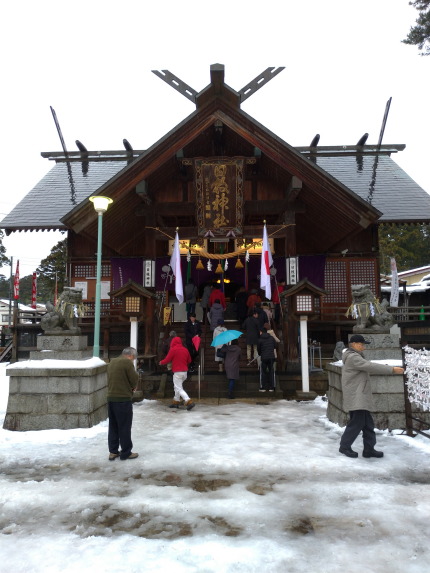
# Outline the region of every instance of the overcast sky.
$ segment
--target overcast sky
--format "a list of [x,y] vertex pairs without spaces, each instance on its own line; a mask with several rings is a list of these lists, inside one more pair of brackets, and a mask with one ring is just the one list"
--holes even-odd
[[[426,96],[430,89],[429,58],[419,56],[418,49],[401,43],[419,14],[406,0],[315,0],[219,1],[215,4],[193,0],[182,2],[167,0],[163,2],[76,0],[73,4],[47,0],[4,4],[0,45],[2,55],[1,140],[2,189],[0,197],[0,216],[7,214],[54,165],[39,153],[62,150],[49,106],[55,109],[68,150],[76,151],[75,139],[80,139],[89,150],[121,149],[125,137],[136,150],[149,147],[195,109],[193,104],[150,72],[154,69],[167,69],[199,92],[210,82],[209,67],[215,63],[225,64],[225,82],[238,91],[269,66],[285,66],[285,70],[244,103],[242,109],[293,146],[309,145],[315,134],[321,134],[320,145],[353,145],[367,131],[369,145],[377,143],[387,100],[393,97],[383,143],[406,144],[406,149],[393,157],[426,191],[430,191],[430,175],[428,169]],[[4,240],[8,256],[20,259],[21,277],[32,272],[61,236],[46,233],[14,233]],[[8,276],[11,269],[5,267],[0,272]]]

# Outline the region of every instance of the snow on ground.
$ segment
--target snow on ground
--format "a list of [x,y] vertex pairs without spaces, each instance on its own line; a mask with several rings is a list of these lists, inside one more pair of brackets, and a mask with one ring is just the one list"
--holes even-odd
[[[139,459],[108,462],[107,421],[91,429],[18,432],[0,430],[0,571],[19,573],[125,572],[214,573],[362,573],[364,569],[373,573],[421,573],[429,568],[427,532],[430,509],[430,441],[423,437],[409,438],[397,432],[378,432],[378,448],[384,450],[384,459],[349,459],[337,452],[342,429],[328,421],[325,415],[326,402],[319,398],[314,402],[272,401],[266,405],[242,401],[201,401],[192,412],[170,410],[164,401],[145,401],[134,405],[133,439]],[[8,382],[3,364],[0,368],[0,420],[2,424],[7,404]]]

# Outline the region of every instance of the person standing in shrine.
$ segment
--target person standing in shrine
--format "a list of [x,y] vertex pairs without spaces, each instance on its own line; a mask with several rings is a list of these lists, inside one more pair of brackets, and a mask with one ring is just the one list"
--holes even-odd
[[186,304],[187,318],[189,318],[192,313],[195,313],[196,303],[197,302],[198,290],[192,278],[189,278],[188,282],[184,290],[184,296]]
[[[246,341],[247,355],[248,365],[255,360],[257,360],[258,355],[258,351],[257,346],[259,338],[260,333],[260,329],[258,319],[258,314],[255,310],[254,313],[247,317],[243,324],[242,328],[246,331]],[[252,352],[254,356],[252,359]]]
[[248,310],[252,310],[256,305],[256,303],[260,303],[263,301],[262,300],[258,293],[257,289],[252,289],[248,297],[246,304],[248,308]]
[[225,370],[228,382],[228,399],[234,399],[234,395],[235,381],[239,379],[240,374],[239,369],[241,350],[238,339],[235,339],[231,341],[230,345],[225,345],[221,348],[225,351],[225,358],[224,360]]
[[277,283],[277,284],[273,292],[272,299],[273,304],[274,302],[275,310],[275,314],[274,319],[277,326],[279,326],[280,320],[281,311],[280,306],[280,295],[285,289],[285,279],[280,279]]
[[261,359],[260,370],[260,391],[266,391],[273,392],[275,385],[274,373],[275,351],[276,343],[274,337],[267,333],[267,329],[263,328],[257,345],[258,353]]
[[210,328],[213,332],[218,325],[218,321],[220,320],[224,321],[224,309],[219,299],[216,299],[212,305],[208,314],[210,322]]
[[236,316],[240,326],[241,326],[247,317],[248,313],[248,308],[246,303],[248,298],[248,294],[244,286],[242,284],[241,286],[235,295],[236,312]]
[[209,300],[212,289],[212,287],[210,284],[206,284],[204,287],[202,295],[200,302],[202,309],[203,314],[202,323],[206,325],[207,319],[207,315],[209,308]]
[[191,358],[191,363],[189,369],[192,373],[195,369],[195,365],[194,361],[198,355],[198,352],[192,339],[196,336],[201,337],[202,331],[201,327],[201,323],[196,319],[196,314],[191,312],[187,322],[184,329],[185,335],[186,346],[190,354]]
[[209,305],[210,309],[211,309],[214,303],[218,301],[222,306],[225,311],[226,307],[225,294],[214,284],[209,299]]

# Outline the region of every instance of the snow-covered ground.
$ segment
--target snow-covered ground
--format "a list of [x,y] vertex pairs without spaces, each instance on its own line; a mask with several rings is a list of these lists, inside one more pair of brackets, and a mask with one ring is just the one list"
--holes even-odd
[[[428,520],[430,513],[430,441],[423,437],[409,438],[397,432],[378,432],[378,448],[384,451],[384,459],[349,459],[337,452],[342,429],[328,421],[325,415],[326,402],[319,398],[314,403],[276,401],[266,405],[239,401],[202,401],[191,411],[173,411],[160,401],[145,401],[134,405],[133,439],[139,459],[108,462],[107,422],[86,430],[50,430],[24,433],[0,430],[0,572],[29,573],[121,572],[218,573],[302,573],[421,573],[429,569]],[[3,365],[0,369],[0,426],[4,418],[9,384]]]

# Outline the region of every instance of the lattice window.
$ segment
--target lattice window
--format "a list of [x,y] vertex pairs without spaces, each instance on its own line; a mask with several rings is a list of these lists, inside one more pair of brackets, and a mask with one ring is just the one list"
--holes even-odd
[[110,277],[111,275],[111,266],[109,263],[105,263],[101,265],[101,276],[104,277]]
[[325,289],[327,292],[325,299],[325,303],[348,303],[349,297],[349,290],[347,283],[347,270],[345,261],[327,261],[325,268]]
[[[96,264],[74,264],[73,269],[72,276],[76,277],[87,278],[96,278]],[[102,263],[101,268],[101,277],[111,277],[111,263]]]
[[73,276],[76,277],[80,277],[85,278],[94,277],[96,274],[96,268],[94,264],[75,264],[73,267]]
[[297,304],[297,312],[312,312],[313,308],[313,306],[312,295],[302,294],[298,294],[296,298]]
[[369,285],[372,292],[375,293],[376,289],[375,265],[374,261],[366,260],[360,261],[350,261],[350,279],[351,285]]
[[140,300],[141,300],[139,296],[126,296],[125,299],[125,312],[130,313],[138,313],[140,310]]

